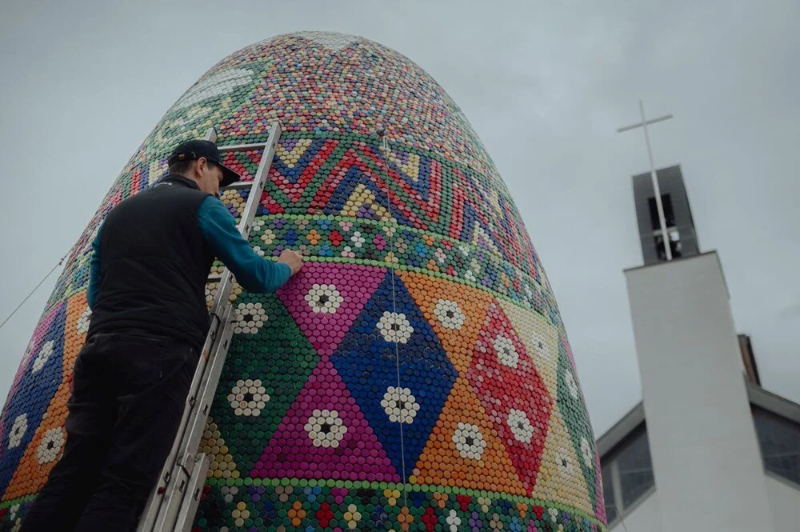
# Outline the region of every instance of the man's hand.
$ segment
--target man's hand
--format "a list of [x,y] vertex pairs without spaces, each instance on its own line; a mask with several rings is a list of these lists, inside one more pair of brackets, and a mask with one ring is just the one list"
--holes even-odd
[[278,262],[284,263],[288,265],[291,269],[292,275],[295,275],[301,268],[303,264],[303,258],[301,254],[297,252],[290,250],[286,249],[281,252]]

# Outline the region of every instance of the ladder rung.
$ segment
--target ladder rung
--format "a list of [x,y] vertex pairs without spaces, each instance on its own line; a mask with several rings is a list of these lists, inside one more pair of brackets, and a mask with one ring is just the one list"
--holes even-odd
[[224,153],[229,152],[244,151],[248,151],[256,149],[263,149],[267,147],[267,143],[256,143],[252,144],[242,144],[226,146],[219,146],[218,149],[219,151]]
[[199,504],[210,464],[210,459],[203,453],[199,453],[196,458],[197,463],[193,469],[187,485],[176,523],[175,530],[190,530],[195,518],[196,511]]
[[239,181],[223,187],[220,187],[220,191],[250,188],[254,185],[254,181]]

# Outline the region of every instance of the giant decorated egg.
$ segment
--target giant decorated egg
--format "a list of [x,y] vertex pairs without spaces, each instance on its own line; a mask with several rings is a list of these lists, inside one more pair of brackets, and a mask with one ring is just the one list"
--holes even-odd
[[[599,463],[567,336],[549,283],[518,210],[484,146],[458,106],[427,72],[399,53],[361,37],[313,32],[278,36],[240,50],[215,65],[170,108],[123,169],[72,252],[23,357],[0,418],[0,521],[5,529],[17,525],[63,451],[72,368],[92,319],[86,301],[92,240],[102,219],[118,202],[145,189],[166,173],[168,153],[181,141],[203,137],[210,126],[217,129],[219,146],[265,143],[272,125],[280,120],[282,131],[249,238],[254,251],[272,261],[285,249],[300,250],[307,259],[302,271],[274,294],[260,295],[234,289],[235,331],[201,447],[212,460],[194,530],[428,530],[597,531],[606,528]],[[252,180],[263,149],[227,153],[225,163]],[[221,199],[235,217],[241,215],[249,191],[227,191]],[[216,287],[208,285],[209,302]]]

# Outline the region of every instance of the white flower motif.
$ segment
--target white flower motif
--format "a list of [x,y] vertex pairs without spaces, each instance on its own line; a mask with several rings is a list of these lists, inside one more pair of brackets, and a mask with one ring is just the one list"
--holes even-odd
[[593,455],[591,445],[585,437],[581,437],[581,450],[585,466],[589,469],[593,469],[594,456]]
[[267,245],[271,245],[274,241],[276,237],[275,233],[270,229],[268,227],[261,236],[261,240]]
[[90,318],[92,313],[91,309],[87,307],[80,317],[77,322],[77,333],[82,334],[87,333],[90,325]]
[[378,328],[385,341],[389,342],[406,343],[411,336],[414,330],[404,314],[385,311],[384,312],[377,325]]
[[449,526],[450,532],[458,532],[460,526],[462,522],[461,518],[457,514],[456,510],[451,509],[447,518],[446,517],[446,521]]
[[352,241],[354,246],[358,248],[362,247],[366,240],[362,235],[360,231],[355,231],[350,240]]
[[250,416],[257,417],[265,407],[270,398],[260,380],[248,380],[238,380],[227,397],[230,404],[237,416]]
[[546,337],[540,333],[534,330],[532,333],[532,343],[535,349],[535,352],[539,354],[542,358],[549,361],[552,357],[551,349],[547,342]]
[[9,441],[8,448],[11,449],[18,447],[26,433],[28,427],[27,414],[21,414],[16,417],[9,434]]
[[471,268],[473,272],[477,274],[480,273],[481,267],[481,266],[477,259],[473,259],[471,262]]
[[494,348],[501,364],[513,368],[517,368],[519,357],[518,353],[517,353],[512,341],[507,337],[500,335],[498,335],[494,341]]
[[32,355],[33,350],[35,342],[35,337],[34,337],[30,339],[28,344],[27,344],[25,352],[23,356],[23,361],[27,361]]
[[468,280],[472,282],[476,282],[476,278],[472,272],[468,270],[464,275],[464,277]]
[[343,297],[333,284],[314,284],[304,298],[307,303],[311,306],[312,310],[316,313],[334,314],[343,302]]
[[357,528],[359,522],[362,518],[362,514],[358,511],[358,507],[354,504],[350,504],[347,509],[347,510],[343,515],[344,520],[347,521],[347,525],[349,529],[353,530]]
[[552,521],[555,522],[558,516],[558,510],[554,508],[550,508],[548,511],[548,512],[550,515]]
[[44,343],[40,349],[32,365],[32,373],[36,373],[41,370],[42,370],[45,365],[53,353],[54,349],[54,341],[50,340],[50,341]]
[[252,222],[252,226],[251,233],[256,233],[262,229],[265,223],[266,222],[262,219],[257,219]]
[[459,246],[459,249],[464,256],[468,256],[470,251],[470,247],[466,245],[463,244]]
[[234,334],[256,334],[260,328],[262,328],[268,318],[265,311],[262,307],[261,303],[239,303],[235,310],[235,315]]
[[44,464],[56,460],[57,456],[65,442],[63,431],[61,427],[57,427],[49,430],[46,433],[37,449],[37,459],[40,464]]
[[409,388],[404,388],[389,386],[382,399],[381,405],[389,417],[390,421],[411,424],[420,408],[414,396]]
[[456,302],[442,299],[439,299],[434,311],[442,326],[448,329],[461,329],[462,326],[465,320],[465,316],[458,304]]
[[9,508],[9,517],[12,522],[16,517],[16,515],[19,510],[21,505],[19,504],[15,504]]
[[528,418],[527,414],[523,411],[515,409],[512,409],[507,416],[507,423],[515,438],[522,443],[530,444],[534,435],[535,429]]
[[232,503],[239,491],[237,486],[223,486],[220,491],[223,496],[224,501],[227,503]]
[[399,261],[395,254],[391,251],[385,256],[384,261],[387,262],[395,264],[399,264]]
[[567,370],[564,379],[567,386],[569,390],[569,392],[573,399],[578,399],[578,387],[573,375],[571,371]]
[[254,74],[249,70],[241,68],[232,68],[228,70],[216,73],[198,83],[186,92],[175,105],[174,109],[177,110],[190,106],[213,97],[226,95],[234,91],[237,87],[248,84],[251,80]]
[[457,428],[453,434],[452,439],[462,457],[476,460],[480,459],[486,448],[487,444],[482,435],[479,428],[476,425],[459,422]]
[[525,292],[527,296],[529,299],[533,298],[533,292],[530,286],[531,285],[526,284],[524,287]]
[[[333,52],[338,52],[356,42],[358,42],[359,38],[332,32],[314,31],[309,31],[305,32],[297,32],[295,36],[304,38],[327,48]],[[354,508],[351,512],[355,512]]]
[[347,431],[347,427],[343,423],[337,411],[324,409],[326,410],[314,410],[304,427],[313,444],[317,447],[338,447],[340,443]]
[[565,450],[561,447],[556,453],[555,459],[560,473],[562,477],[568,478],[573,476],[574,472],[574,464]]
[[260,246],[253,246],[252,248],[255,253],[261,257],[263,257],[265,256],[265,252],[262,250]]

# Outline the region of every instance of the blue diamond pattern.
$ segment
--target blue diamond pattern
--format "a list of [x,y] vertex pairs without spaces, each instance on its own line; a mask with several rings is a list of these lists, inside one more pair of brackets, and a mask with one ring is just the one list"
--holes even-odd
[[[23,382],[9,399],[5,409],[2,439],[2,454],[0,454],[0,493],[5,491],[18,465],[41,422],[43,416],[63,379],[63,369],[62,365],[65,335],[66,304],[62,303],[38,347],[39,351],[48,341],[53,341],[53,352],[37,372],[32,369],[38,354],[34,353],[27,366]],[[9,449],[10,437],[15,418],[24,413],[27,418],[27,429],[18,445]]]
[[[398,276],[394,278],[394,312],[403,315],[413,330],[405,343],[388,341],[379,330],[378,324],[385,312],[392,312],[392,275],[390,271],[360,313],[331,360],[377,436],[394,466],[400,471],[405,467],[405,477],[410,475],[424,447],[456,379],[458,373],[449,360],[438,339]],[[409,389],[419,409],[410,423],[402,423],[402,443],[400,435],[401,422],[391,421],[381,402],[388,387],[398,387],[398,372],[395,346],[399,353],[400,387]]]

